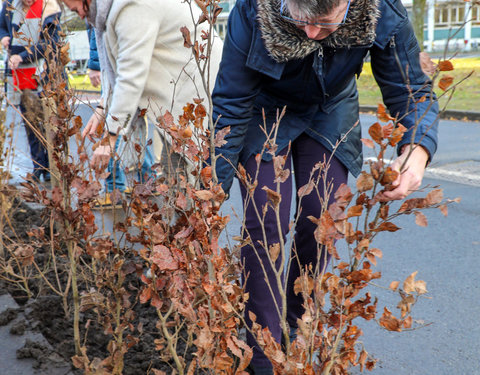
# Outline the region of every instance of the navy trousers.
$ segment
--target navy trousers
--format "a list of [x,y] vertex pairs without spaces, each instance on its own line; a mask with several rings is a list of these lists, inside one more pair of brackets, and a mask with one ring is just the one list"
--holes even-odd
[[[33,165],[34,171],[41,170],[45,172],[48,170],[49,166],[48,153],[46,148],[30,127],[29,125],[25,124],[25,127],[30,148],[30,152]],[[20,105],[21,114],[25,114],[26,110],[23,105]],[[32,126],[36,126],[36,124],[32,124]]]
[[[278,230],[277,220],[273,209],[269,207],[262,224],[257,215],[262,216],[262,208],[267,202],[267,196],[262,187],[266,186],[275,191],[276,186],[273,162],[261,161],[257,187],[253,196],[258,212],[251,201],[245,208],[246,236],[250,236],[253,246],[244,246],[241,251],[241,256],[245,269],[244,278],[245,288],[249,295],[249,299],[246,305],[246,321],[250,327],[249,310],[256,315],[256,321],[263,327],[268,327],[275,339],[280,342],[282,334],[279,315],[282,308],[278,284],[264,248],[259,242],[264,243],[264,228],[269,246],[279,242],[280,236],[285,240],[289,230],[290,212],[293,187],[292,174],[280,187],[281,196],[280,211],[280,234]],[[286,280],[287,298],[287,319],[290,327],[297,328],[297,318],[301,318],[304,311],[302,306],[303,300],[301,295],[295,295],[293,288],[294,282],[300,274],[300,267],[310,264],[315,268],[320,258],[319,267],[325,267],[323,260],[328,258],[319,249],[313,234],[317,224],[312,223],[308,216],[320,217],[323,201],[323,179],[318,185],[319,195],[316,190],[301,199],[301,207],[299,207],[297,197],[295,237],[291,252],[291,262]],[[307,135],[303,134],[293,142],[285,166],[289,170],[292,163],[297,190],[308,183],[313,167],[319,162],[330,159],[331,153],[319,143]],[[347,182],[348,170],[333,156],[328,170],[320,173],[326,173],[326,181],[333,183],[331,198],[340,184]],[[271,368],[271,363],[258,346],[253,336],[247,331],[247,342],[253,349],[252,365],[256,368]],[[253,155],[245,165],[246,173],[252,177],[256,175],[257,164]],[[242,198],[247,200],[247,191],[241,183]],[[281,259],[279,255],[275,267],[279,270]],[[265,280],[266,275],[269,281],[270,289]],[[284,149],[283,156],[288,152]]]

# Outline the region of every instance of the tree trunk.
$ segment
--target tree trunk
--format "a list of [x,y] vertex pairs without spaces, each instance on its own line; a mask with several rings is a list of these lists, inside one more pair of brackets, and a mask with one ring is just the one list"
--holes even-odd
[[419,44],[421,51],[425,48],[423,47],[424,41],[424,26],[425,12],[426,0],[413,0],[412,5],[412,20],[413,28]]

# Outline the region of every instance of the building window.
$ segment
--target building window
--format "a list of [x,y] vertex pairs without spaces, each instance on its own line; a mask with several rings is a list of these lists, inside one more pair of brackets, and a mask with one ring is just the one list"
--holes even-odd
[[[437,5],[435,9],[435,24],[440,27],[457,27],[462,26],[465,21],[465,3],[450,3],[448,4]],[[467,15],[467,21],[471,19],[475,23],[480,23],[480,7],[478,4],[473,6],[471,10]]]
[[479,25],[480,23],[480,5],[476,4],[477,5],[473,5],[471,11],[469,15],[472,20],[472,23],[475,25]]

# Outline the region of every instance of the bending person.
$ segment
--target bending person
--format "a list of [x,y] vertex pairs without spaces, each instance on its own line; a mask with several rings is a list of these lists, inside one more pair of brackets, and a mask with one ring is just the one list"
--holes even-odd
[[[107,165],[118,135],[138,135],[141,126],[135,123],[138,117],[139,110],[147,109],[147,116],[151,122],[156,123],[158,116],[169,110],[176,119],[183,111],[183,106],[195,98],[207,98],[191,49],[185,47],[180,28],[187,25],[192,30],[201,13],[199,8],[193,4],[191,10],[188,3],[175,0],[150,1],[146,0],[107,0],[103,1],[89,0],[63,0],[68,7],[90,22],[95,28],[98,51],[102,68],[103,97],[106,108],[97,108],[97,113],[93,115],[84,132],[86,134],[94,134],[102,117],[104,116],[110,144],[96,148],[92,160],[93,165]],[[210,81],[215,78],[221,54],[221,40],[216,36],[210,58]],[[153,146],[155,157],[162,154],[161,142],[154,142]]]
[[[245,221],[250,245],[242,248],[241,259],[245,266],[247,300],[245,317],[249,322],[249,312],[254,312],[258,324],[269,329],[279,343],[282,334],[277,306],[281,306],[279,288],[266,251],[289,232],[290,204],[293,192],[292,175],[297,189],[307,184],[315,164],[331,159],[331,165],[324,178],[333,184],[333,191],[347,181],[348,171],[356,177],[362,170],[361,126],[353,126],[360,120],[356,76],[361,72],[364,59],[370,52],[373,73],[381,89],[385,103],[393,115],[404,116],[401,123],[409,129],[398,146],[398,156],[392,167],[398,170],[409,153],[412,140],[415,145],[404,171],[395,183],[395,189],[383,194],[383,200],[402,199],[420,186],[427,162],[436,151],[438,104],[431,105],[431,81],[420,69],[419,48],[405,9],[400,0],[238,0],[230,15],[222,60],[213,94],[214,121],[218,121],[216,132],[230,125],[231,131],[225,138],[226,144],[215,151],[225,157],[217,159],[217,175],[225,191],[229,192],[235,172],[231,165],[243,164],[248,175],[258,177],[258,186],[253,195],[256,208],[251,202],[246,206]],[[321,200],[315,192],[302,197],[301,206],[296,207],[298,217],[287,284],[287,321],[294,332],[303,313],[303,297],[294,292],[294,282],[307,266],[322,270],[327,264],[318,264],[317,259],[328,259],[325,250],[319,249],[314,234],[316,226],[308,217],[321,217],[324,194],[321,182],[318,188],[323,196]],[[263,154],[258,175],[256,157],[261,153],[266,137],[258,124],[266,123],[268,133],[276,121],[278,110],[287,107],[279,126],[276,141],[278,148],[277,155],[286,155],[286,166],[293,164],[294,172],[280,186],[280,230],[273,209],[263,212],[264,220],[260,221],[258,211],[267,206],[268,200],[264,186],[276,191],[275,167],[270,154]],[[272,365],[249,332],[246,341],[253,348],[252,371],[256,374],[273,374]],[[249,195],[247,189],[241,186],[244,201]],[[412,91],[417,100],[426,95],[427,101],[411,100]],[[415,133],[414,128],[417,117],[422,119]],[[280,268],[281,256],[274,265]],[[266,232],[268,244],[263,244]]]

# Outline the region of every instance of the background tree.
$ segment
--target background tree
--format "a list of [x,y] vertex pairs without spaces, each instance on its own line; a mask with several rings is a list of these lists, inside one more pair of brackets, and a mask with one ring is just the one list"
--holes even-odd
[[424,49],[424,22],[425,16],[426,0],[412,0],[412,22],[415,34],[419,43],[421,51],[425,50]]

